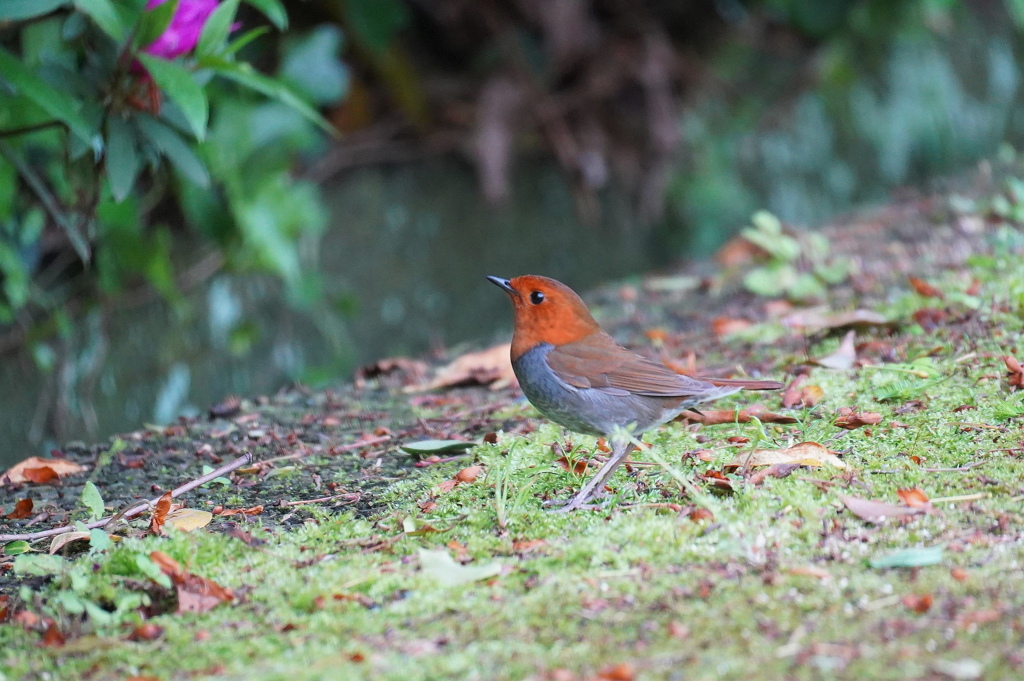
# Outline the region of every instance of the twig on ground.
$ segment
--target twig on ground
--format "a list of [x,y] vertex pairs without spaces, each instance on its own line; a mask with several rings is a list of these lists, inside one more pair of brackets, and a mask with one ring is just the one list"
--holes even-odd
[[280,506],[295,506],[315,503],[328,501],[340,498],[348,498],[348,503],[356,503],[361,499],[361,495],[358,493],[344,493],[307,500],[287,501],[281,501]]
[[[252,453],[247,453],[233,461],[172,490],[170,494],[174,498],[186,493],[214,479],[232,471],[252,461]],[[78,530],[77,526],[63,526],[33,533],[15,534],[0,534],[0,542],[15,541],[19,540],[32,541],[43,538]],[[151,508],[159,501],[160,496],[149,501],[141,502],[119,516],[125,519],[130,518],[140,514]],[[87,529],[102,527],[117,516],[110,516],[84,524]]]

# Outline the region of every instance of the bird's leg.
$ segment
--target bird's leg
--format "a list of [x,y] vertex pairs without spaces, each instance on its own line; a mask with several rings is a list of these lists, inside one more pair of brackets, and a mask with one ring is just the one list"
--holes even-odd
[[604,487],[607,481],[636,446],[630,441],[613,442],[613,451],[605,464],[601,468],[566,505],[552,510],[554,512],[567,512],[580,508],[600,492]]

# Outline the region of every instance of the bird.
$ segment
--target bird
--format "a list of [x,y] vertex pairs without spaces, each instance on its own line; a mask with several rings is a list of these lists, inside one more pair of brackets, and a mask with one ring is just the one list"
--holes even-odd
[[690,377],[678,373],[660,363],[626,349],[601,328],[577,293],[557,280],[537,275],[525,275],[508,279],[487,275],[487,279],[508,293],[514,309],[514,330],[510,351],[513,370],[528,401],[546,418],[574,432],[606,437],[612,442],[612,452],[605,464],[568,503],[555,510],[564,512],[582,508],[603,490],[610,477],[634,448],[633,438],[622,437],[622,429],[630,429],[635,437],[676,417],[683,411],[742,390],[777,390],[784,386],[776,381]]

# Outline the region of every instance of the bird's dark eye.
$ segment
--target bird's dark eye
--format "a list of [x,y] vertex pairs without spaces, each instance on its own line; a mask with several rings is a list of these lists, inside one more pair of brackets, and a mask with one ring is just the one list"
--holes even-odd
[[538,305],[544,301],[545,297],[543,293],[539,291],[535,291],[530,294],[530,300],[534,305]]

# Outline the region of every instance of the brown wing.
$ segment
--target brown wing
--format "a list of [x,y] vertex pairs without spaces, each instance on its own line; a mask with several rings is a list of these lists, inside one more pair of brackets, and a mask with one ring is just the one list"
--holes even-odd
[[684,397],[698,395],[716,390],[711,383],[678,374],[662,364],[640,356],[620,346],[608,335],[601,333],[591,335],[580,341],[557,346],[547,356],[547,363],[562,381],[579,388],[593,388],[612,394],[633,394],[662,397]]

